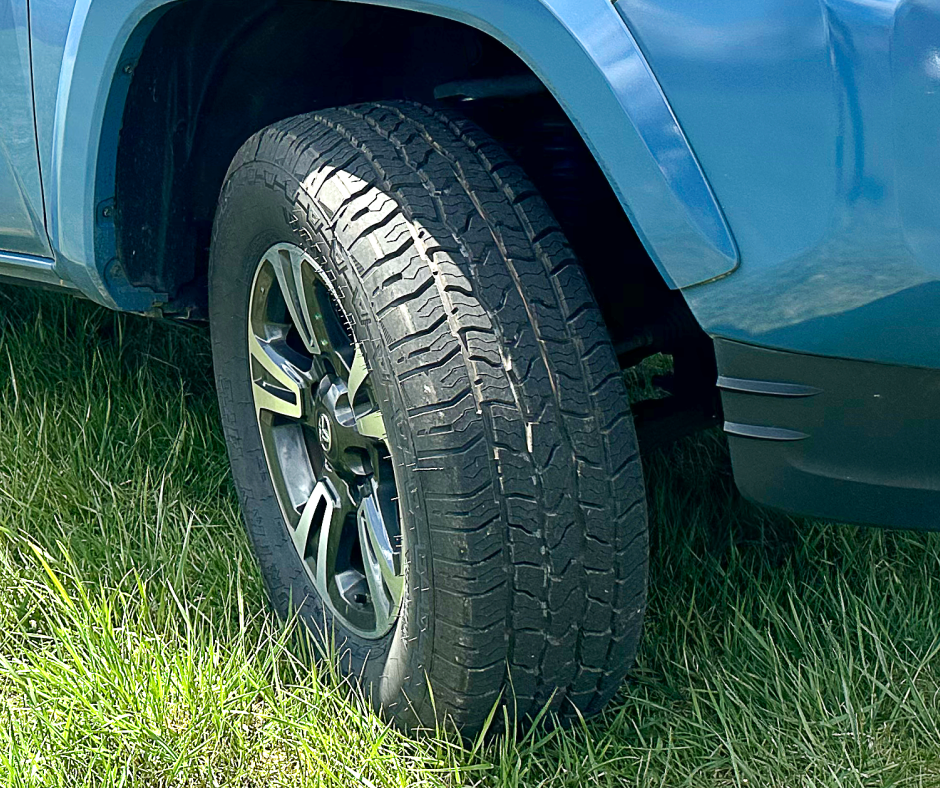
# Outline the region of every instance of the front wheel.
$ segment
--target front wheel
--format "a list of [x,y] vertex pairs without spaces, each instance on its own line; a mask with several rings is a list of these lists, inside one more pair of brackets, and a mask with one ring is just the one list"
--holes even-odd
[[339,108],[285,120],[258,133],[243,146],[228,171],[215,222],[210,267],[210,311],[214,361],[224,428],[243,513],[274,607],[284,616],[296,610],[318,638],[335,648],[344,671],[360,680],[378,709],[406,728],[451,721],[469,736],[478,731],[497,702],[522,722],[546,707],[562,716],[597,713],[620,685],[637,649],[645,601],[647,545],[642,476],[623,379],[585,276],[535,188],[497,145],[468,121],[414,104],[386,103]]

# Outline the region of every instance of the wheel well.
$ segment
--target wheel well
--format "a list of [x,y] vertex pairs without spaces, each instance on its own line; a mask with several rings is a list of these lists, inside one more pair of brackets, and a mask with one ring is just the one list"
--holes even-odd
[[515,54],[491,37],[471,27],[425,14],[353,3],[292,0],[187,0],[169,9],[153,27],[135,64],[124,108],[116,162],[115,209],[117,256],[129,284],[169,295],[164,314],[199,318],[205,312],[208,248],[217,197],[229,163],[245,139],[276,120],[317,109],[369,100],[408,99],[454,103],[508,149],[542,192],[584,264],[615,342],[628,354],[641,356],[669,349],[688,333],[700,331],[679,293],[670,290],[650,260],[599,166],[559,104]]

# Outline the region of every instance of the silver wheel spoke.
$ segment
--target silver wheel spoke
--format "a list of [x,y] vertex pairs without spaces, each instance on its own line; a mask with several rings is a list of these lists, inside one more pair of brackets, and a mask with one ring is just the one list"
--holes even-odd
[[393,614],[390,600],[383,586],[381,577],[376,568],[367,559],[364,563],[366,580],[369,588],[371,602],[374,612],[377,630],[386,627]]
[[299,523],[292,533],[292,538],[298,553],[302,558],[306,558],[311,529],[329,530],[329,524],[332,519],[336,506],[335,502],[326,484],[320,481],[315,487],[302,512]]
[[357,342],[354,354],[353,360],[350,366],[347,387],[351,405],[355,400],[356,394],[368,375],[369,371],[366,365],[364,356],[360,346]]
[[303,404],[302,389],[305,384],[303,373],[273,349],[270,343],[249,332],[249,350],[252,363],[251,373],[256,410],[265,410],[292,418],[301,418],[303,414]]
[[356,421],[358,431],[362,436],[384,441],[387,439],[387,434],[383,416],[380,411],[375,411],[364,416],[358,417]]
[[396,615],[402,596],[404,581],[399,569],[400,559],[390,543],[386,526],[380,510],[372,496],[366,496],[360,505],[357,515],[357,522],[366,577],[377,619],[377,626],[384,626],[390,617]]
[[[318,536],[315,575],[315,584],[324,600],[330,600],[329,579],[335,575],[335,551],[339,533],[345,519],[341,507],[330,497],[330,504],[325,515],[320,523]],[[317,486],[321,485],[327,490],[326,484],[322,482]]]
[[320,354],[321,344],[326,338],[318,328],[322,321],[315,298],[311,307],[311,293],[308,292],[303,270],[304,258],[302,252],[277,247],[265,258],[273,267],[284,299],[291,317],[293,324],[307,349],[311,354]]
[[[357,392],[369,374],[361,347],[357,342],[352,363],[350,367],[347,386],[350,405],[355,412],[355,404]],[[385,441],[387,436],[384,419],[380,410],[374,408],[373,411],[360,415],[356,412],[356,424],[358,432],[363,436]]]

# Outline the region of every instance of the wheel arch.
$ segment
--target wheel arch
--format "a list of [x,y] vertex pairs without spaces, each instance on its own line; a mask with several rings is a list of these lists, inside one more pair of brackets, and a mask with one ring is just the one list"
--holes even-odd
[[[528,0],[496,6],[483,0],[370,0],[366,4],[344,2],[312,4],[308,7],[392,8],[444,19],[486,34],[507,47],[543,82],[582,136],[662,277],[670,287],[684,287],[722,275],[736,268],[739,257],[730,230],[687,141],[639,47],[609,0]],[[170,295],[161,289],[159,281],[130,283],[119,255],[120,238],[114,224],[118,158],[129,90],[135,77],[135,64],[151,43],[159,21],[182,8],[210,4],[213,0],[108,0],[78,0],[70,22],[58,80],[49,173],[44,173],[48,198],[48,221],[59,273],[96,301],[132,311],[147,311],[162,305]]]

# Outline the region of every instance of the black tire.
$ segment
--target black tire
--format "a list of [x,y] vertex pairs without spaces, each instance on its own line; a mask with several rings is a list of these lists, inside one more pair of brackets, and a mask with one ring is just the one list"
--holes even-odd
[[[540,195],[500,147],[466,119],[415,104],[391,102],[330,109],[278,122],[245,142],[228,171],[215,220],[210,269],[210,309],[214,362],[224,428],[243,513],[274,606],[282,616],[297,608],[310,626],[332,632],[345,671],[361,678],[378,709],[407,729],[449,719],[467,735],[476,734],[499,699],[520,722],[547,705],[561,716],[596,714],[616,692],[633,660],[639,639],[646,596],[647,534],[644,488],[632,419],[620,369],[585,276]],[[385,416],[402,521],[406,590],[394,629],[379,640],[365,640],[344,628],[321,604],[288,533],[275,497],[254,416],[246,339],[248,292],[260,255],[277,242],[291,242],[320,257],[363,348]]]

